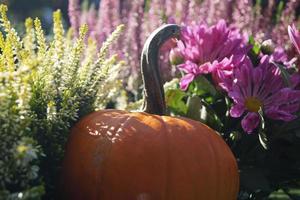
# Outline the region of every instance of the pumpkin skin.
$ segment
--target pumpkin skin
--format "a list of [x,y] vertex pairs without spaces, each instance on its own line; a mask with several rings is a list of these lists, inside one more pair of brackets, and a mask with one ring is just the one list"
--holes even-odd
[[139,112],[135,113],[117,110],[102,110],[90,114],[80,120],[72,129],[67,146],[62,172],[62,199],[82,200],[86,199],[93,200],[221,200],[236,200],[239,188],[239,176],[236,161],[230,149],[217,133],[202,123],[190,119],[155,115]]

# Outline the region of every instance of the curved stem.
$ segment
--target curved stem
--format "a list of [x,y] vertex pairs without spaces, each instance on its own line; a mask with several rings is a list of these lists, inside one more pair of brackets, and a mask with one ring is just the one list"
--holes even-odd
[[144,98],[143,111],[151,114],[164,115],[166,111],[164,92],[162,82],[160,75],[159,66],[159,49],[164,42],[171,38],[178,37],[180,32],[180,26],[173,24],[168,24],[162,26],[154,31],[149,37],[146,41],[144,45],[141,57],[141,68],[142,76],[144,87]]

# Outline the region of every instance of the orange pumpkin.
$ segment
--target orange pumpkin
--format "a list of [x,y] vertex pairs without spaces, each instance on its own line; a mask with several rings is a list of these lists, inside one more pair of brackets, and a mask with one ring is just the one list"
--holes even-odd
[[[157,67],[158,50],[160,45],[169,38],[179,33],[179,27],[175,25],[166,25],[155,31],[146,42],[142,56],[142,69],[145,88],[145,112],[129,112],[117,110],[103,110],[92,113],[80,120],[72,129],[66,151],[62,173],[62,198],[76,200],[203,200],[236,200],[239,187],[239,179],[238,170],[235,158],[229,148],[219,135],[214,131],[202,123],[185,118],[162,116],[165,111],[164,97]],[[154,86],[159,89],[150,89]]]

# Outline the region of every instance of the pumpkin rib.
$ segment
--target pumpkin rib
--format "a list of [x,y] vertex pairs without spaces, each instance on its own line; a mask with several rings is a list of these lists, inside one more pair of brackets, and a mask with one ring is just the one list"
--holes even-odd
[[169,199],[168,193],[169,194],[170,194],[169,190],[170,190],[168,186],[170,186],[171,179],[170,178],[170,173],[172,166],[170,163],[171,163],[171,157],[169,139],[169,128],[170,127],[166,126],[166,123],[163,117],[160,117],[163,125],[164,125],[165,134],[165,139],[166,157],[165,174],[166,178],[165,179],[165,192],[162,198],[165,199]]
[[[196,137],[201,138],[201,139],[198,140],[201,141],[208,144],[211,144],[207,142],[207,136],[207,135],[201,133],[201,134],[196,135]],[[208,145],[209,149],[209,153],[210,152],[212,152],[211,149],[211,145]],[[201,158],[197,160],[202,162],[204,161],[203,158]],[[211,153],[210,154],[210,156],[208,156],[211,161],[212,158]],[[195,199],[195,200],[200,198],[198,197],[196,198]],[[199,132],[203,132],[201,131],[199,130]],[[192,140],[192,138],[189,139]],[[210,168],[209,168],[210,170],[212,169]],[[204,133],[206,133],[205,131]],[[205,140],[206,142],[204,142]],[[197,192],[196,193],[197,195]]]
[[[71,136],[68,141],[72,141],[71,146],[77,146],[76,141],[79,138],[93,142],[92,145],[96,146],[92,153],[92,159],[91,163],[93,163],[93,167],[95,175],[95,185],[103,180],[102,175],[105,174],[106,169],[106,162],[110,156],[110,152],[112,144],[111,137],[108,137],[106,131],[104,134],[96,135],[92,135],[90,129],[96,129],[100,127],[96,125],[98,121],[102,119],[103,114],[106,115],[113,115],[114,118],[122,113],[122,118],[118,119],[114,119],[113,121],[123,120],[124,116],[124,113],[128,113],[127,112],[115,110],[108,110],[104,111],[100,111],[94,112],[89,115],[85,117],[79,122],[75,125],[71,132]],[[113,124],[112,120],[108,120],[105,124]],[[91,124],[96,127],[89,127],[84,125]],[[98,196],[99,193],[97,189],[94,195]],[[67,153],[69,148],[70,144],[67,144]],[[90,169],[83,168],[84,172],[85,171]],[[105,128],[108,130],[110,127]],[[101,143],[97,142],[101,140]],[[116,124],[121,124],[120,122]],[[87,171],[88,174],[91,173]],[[100,171],[102,173],[99,175]],[[109,149],[108,146],[106,146],[109,145]],[[68,155],[65,156],[68,157]],[[119,129],[114,129],[117,130]],[[83,142],[86,143],[88,142]],[[73,162],[75,161],[70,161]],[[98,184],[101,185],[103,184]],[[79,198],[80,200],[80,195]],[[74,143],[75,140],[75,144]]]
[[[219,159],[219,154],[216,153],[216,149],[214,149],[219,147],[215,147],[213,146],[214,144],[212,138],[213,137],[208,137],[208,143],[210,144],[209,146],[212,153],[213,154],[209,157],[211,157],[214,163],[214,164],[211,165],[216,169],[214,169],[215,173],[217,173],[214,177],[215,181],[214,179],[215,182],[219,182],[220,176],[220,170],[223,170],[219,167],[222,167],[218,161]],[[215,195],[215,199],[218,199],[223,198],[217,195],[220,194],[220,185],[219,183],[216,187],[217,192],[216,190]]]
[[164,187],[161,189],[161,193],[160,198],[164,200],[168,200],[170,192],[169,194],[170,188],[167,186],[169,186],[171,181],[170,176],[170,172],[172,168],[170,157],[170,147],[168,133],[168,126],[166,126],[166,124],[164,120],[161,116],[157,115],[149,115],[148,113],[144,112],[142,113],[145,114],[149,117],[149,119],[153,120],[153,118],[161,123],[161,134],[163,139],[164,159],[164,185],[163,183]]
[[[203,157],[199,157],[198,161],[201,162],[208,162],[213,164],[210,165],[208,169],[209,171],[207,172],[209,175],[211,171],[215,164],[214,158],[213,156],[215,152],[214,151],[211,146],[209,141],[211,136],[205,131],[203,131],[204,129],[202,125],[201,125],[198,130],[199,134],[195,134],[196,137],[200,139],[197,140],[202,142],[200,143],[208,144],[207,146],[206,144],[204,151],[208,154],[207,159],[209,159],[209,162],[208,160],[204,160]],[[213,181],[214,182],[216,183],[216,179],[213,180],[211,179],[217,177],[215,176],[210,176],[209,181],[210,181],[209,183],[210,185]],[[206,200],[216,199],[218,198],[214,198],[211,196],[206,198],[208,199]],[[212,195],[217,195],[216,192]],[[215,171],[217,170],[213,169],[213,171]],[[201,163],[199,166],[201,167]],[[211,162],[214,162],[214,165],[213,163]],[[189,119],[188,121],[190,121]],[[191,137],[190,139],[192,139]],[[205,173],[204,171],[203,173]]]
[[[97,171],[102,173],[99,174],[98,172],[96,175],[96,185],[100,186],[99,187],[99,190],[96,190],[96,197],[97,199],[101,199],[101,193],[100,191],[102,190],[101,185],[103,185],[103,182],[105,182],[104,176],[105,176],[107,169],[106,170],[107,164],[107,160],[108,162],[110,155],[111,157],[112,145],[112,138],[117,134],[113,132],[110,139],[107,135],[102,136],[105,138],[109,140],[110,146],[109,151],[105,153],[107,154],[101,157],[103,157],[103,161],[101,165]],[[116,122],[116,119],[112,118],[107,122],[105,123],[110,124],[112,120]],[[103,113],[107,113],[109,112],[104,112],[100,111],[99,115],[103,115]],[[117,131],[118,129],[117,127],[113,130]],[[123,123],[116,123],[121,125]],[[109,129],[109,128],[110,127],[106,128]],[[107,132],[104,133],[107,134]],[[120,118],[119,120],[121,120]]]
[[[193,188],[192,190],[193,192],[192,196],[194,197],[192,199],[196,200],[198,199],[197,196],[197,185],[194,183],[197,183],[196,178],[195,176],[190,176],[190,173],[186,173],[186,175],[190,177],[192,184],[191,184]],[[185,140],[193,141],[193,138],[188,136],[187,135],[186,132],[181,134],[186,136],[188,137],[184,137]],[[176,129],[174,130],[176,131],[172,130],[175,128],[174,127],[175,126],[170,126],[169,133],[176,132],[177,132]],[[188,167],[185,167],[184,165],[180,167],[184,168],[183,167],[186,169],[185,172],[189,172]],[[169,119],[170,121],[175,120],[168,117],[168,121]],[[176,118],[176,121],[180,120]],[[194,147],[194,144],[190,144],[193,145]],[[165,116],[162,117],[165,118]],[[169,199],[172,200],[172,198]],[[176,128],[177,128],[179,127],[175,127]],[[191,196],[191,193],[190,194]]]
[[[189,135],[185,132],[183,133],[179,133],[177,134],[181,134],[180,138],[185,140],[185,143],[191,143],[188,141],[194,140],[192,139],[196,139],[189,136],[191,135]],[[194,133],[193,134],[192,136],[198,136],[196,137],[200,139],[197,141],[208,141],[206,137],[208,136],[206,135],[200,134],[202,131],[203,132],[204,131],[199,130],[199,134],[198,134]],[[175,119],[178,120],[184,120],[188,123],[191,122],[185,119],[186,118],[182,118],[180,119]],[[210,156],[213,157],[215,153],[212,151],[211,151]],[[190,174],[185,174],[188,176],[192,178],[194,178],[195,177],[188,175]],[[168,119],[170,118],[168,118],[163,121],[167,122],[169,121]],[[172,127],[171,126],[168,132],[170,133],[171,128],[174,128]],[[203,126],[199,127],[202,129],[203,129]],[[183,170],[186,172],[188,172],[188,170]],[[192,142],[191,144],[194,146],[194,145]],[[170,168],[170,172],[171,170],[173,168]],[[212,134],[215,134],[213,131]],[[209,142],[204,142],[207,143],[209,144]],[[209,148],[211,149],[211,146],[209,145],[210,146]],[[199,199],[197,198],[192,198],[195,199]],[[165,118],[164,116],[161,118]],[[208,137],[210,138],[209,134]],[[169,140],[172,141],[172,139]],[[200,159],[203,160],[203,158]],[[175,130],[174,132],[176,132]],[[196,147],[195,149],[197,149]],[[189,159],[188,157],[187,159]],[[196,180],[195,182],[197,182]],[[214,162],[214,159],[213,160]]]
[[[225,181],[220,179],[220,174],[223,174],[224,167],[220,161],[220,158],[221,160],[223,156],[220,157],[220,153],[225,155],[224,148],[222,152],[218,152],[219,146],[222,145],[225,147],[226,147],[226,143],[223,141],[222,141],[220,136],[216,134],[210,136],[212,136],[213,137],[209,137],[209,143],[214,155],[210,157],[212,157],[214,161],[213,167],[214,165],[215,169],[214,171],[219,174],[217,174],[214,177],[216,182]],[[225,191],[220,189],[220,186],[225,187],[228,185],[224,185],[219,184],[217,187],[218,192],[214,193],[217,195],[220,195],[215,198],[218,199],[222,198],[222,193],[219,191]],[[228,163],[223,163],[226,164]]]
[[[220,157],[218,153],[231,154],[231,156],[226,160],[233,160],[232,164],[233,163],[234,167],[229,168],[231,169],[230,174],[235,176],[237,173],[237,166],[235,162],[235,158],[233,157],[231,152],[229,148],[228,148],[226,144],[218,134],[204,124],[200,124],[196,123],[200,126],[196,126],[200,129],[198,129],[199,134],[196,134],[198,141],[202,141],[200,142],[208,145],[211,150],[207,152],[211,152],[208,157],[211,158],[216,158],[213,160],[217,160],[221,158]],[[185,121],[189,123],[195,123],[195,121],[185,118],[180,117],[180,119]],[[222,163],[214,161],[216,165],[216,163],[217,163],[219,167],[223,167]],[[224,170],[221,169],[222,170],[217,170],[219,174],[224,174]],[[222,148],[222,150],[224,146],[226,148],[224,152],[218,150],[218,149]],[[196,159],[200,161],[200,162],[203,161],[203,157],[198,157],[201,159]],[[221,193],[219,198],[218,196],[217,199],[223,198]],[[219,141],[215,144],[211,143],[215,141],[215,140]],[[194,139],[190,137],[186,137],[189,135],[186,135],[185,138],[190,138],[192,140]],[[213,149],[217,149],[218,151],[212,151]],[[226,166],[229,165],[233,165],[231,164],[227,164],[225,161]],[[209,133],[206,132],[206,129],[210,130],[208,131]],[[231,198],[235,200],[236,197]],[[194,142],[190,143],[194,145]],[[215,181],[219,181],[216,178]],[[237,195],[237,192],[233,193]],[[216,168],[216,169],[220,169],[220,168]],[[239,191],[237,190],[235,189],[235,191]],[[225,187],[221,185],[220,185],[220,186]],[[211,176],[214,177],[216,176]],[[222,180],[225,181],[227,180]],[[234,187],[237,188],[239,187]],[[198,199],[200,198],[195,198]]]
[[[238,175],[233,177],[237,177],[235,181],[232,181],[239,183],[239,174],[237,173],[238,169],[237,164],[235,161],[235,159],[231,151],[224,141],[221,138],[221,136],[217,135],[219,138],[220,139],[216,141],[218,142],[211,142],[212,146],[213,144],[213,149],[218,149],[218,146],[221,144],[225,144],[222,152],[221,152],[223,156],[218,158],[218,155],[220,155],[220,154],[216,154],[215,158],[218,160],[220,160],[220,158],[225,160],[224,157],[225,156],[227,156],[227,162],[231,162],[230,164],[226,163],[223,164],[227,164],[225,166],[220,163],[219,161],[218,169],[221,169],[217,171],[222,174],[226,173],[231,175],[234,174],[234,173]],[[233,191],[231,194],[237,194],[239,189],[239,184],[225,184],[223,187],[228,187],[226,190],[221,190],[220,187],[223,185],[219,185],[219,190],[220,191]],[[228,176],[228,179],[232,180],[232,176]],[[232,195],[232,199],[238,198],[233,196]],[[233,185],[236,187],[230,187],[227,186],[232,186]],[[221,198],[221,193],[219,192],[220,196],[219,198]],[[229,166],[231,167],[228,168],[228,165]],[[229,170],[228,172],[227,167]]]
[[[120,123],[116,123],[119,125],[115,130],[114,136],[116,136],[120,130],[121,132],[123,128],[124,129],[125,126],[132,117],[131,115],[128,115],[126,111],[124,116],[123,114],[122,117],[126,116],[126,118]],[[107,165],[107,163],[109,160],[111,156],[111,151],[110,151],[108,156],[106,157],[106,161],[105,163],[104,161],[103,172],[101,175],[101,181],[102,179],[104,183],[105,181],[105,174],[107,173],[105,173]],[[103,190],[101,187],[100,187],[98,191],[97,189],[97,199],[101,199],[101,194]],[[105,184],[100,184],[99,183],[96,185],[102,186],[100,185],[104,185]],[[113,145],[113,141],[111,140],[112,145]],[[121,135],[120,136],[121,138]],[[105,164],[106,163],[106,166]]]
[[[132,124],[136,124],[138,127],[144,126],[150,122],[157,119],[146,113],[128,113],[125,115],[132,116],[124,125],[124,141],[120,141],[121,145],[126,145],[121,148],[125,150],[125,155],[122,155],[127,157],[126,154],[135,149],[137,148],[133,146],[132,146],[132,150],[128,149],[128,145],[132,145],[136,144],[136,142],[138,142],[142,144],[146,142],[146,141],[135,140],[137,139],[136,133],[137,134],[141,134],[145,136],[147,139],[149,133],[157,135],[156,133],[151,130],[146,130],[147,134],[148,135],[144,135],[143,130],[142,128],[140,132],[133,130],[132,135],[133,133],[132,137],[128,131],[132,125]],[[115,172],[122,172],[123,174],[124,170],[124,166],[126,168],[131,165],[130,163],[126,164],[126,162],[121,162],[117,161],[123,168],[123,169],[118,168],[118,166],[116,169],[115,165],[116,160],[111,160],[111,158],[107,158],[110,159],[106,162],[110,163],[108,165],[113,169],[110,169],[110,175],[104,177],[105,180],[110,179],[112,174],[111,173],[115,173],[112,171],[118,170]],[[132,152],[133,153],[132,157],[130,154],[130,157],[137,159],[139,159],[136,153]],[[119,156],[117,154],[116,156],[117,149],[114,150],[112,156],[116,158]],[[115,198],[111,198],[106,195],[105,195],[103,199],[117,199]],[[133,184],[137,179],[138,177],[132,177]],[[107,182],[103,183],[109,185],[109,183]],[[142,192],[148,192],[146,191],[139,191]],[[126,187],[131,190],[131,189],[126,186],[124,187]],[[109,190],[108,186],[106,189]],[[137,125],[137,123],[141,124]],[[128,181],[128,178],[127,180],[124,181]],[[141,136],[140,139],[142,139]],[[152,161],[155,162],[155,160]],[[117,183],[112,183],[115,184]]]

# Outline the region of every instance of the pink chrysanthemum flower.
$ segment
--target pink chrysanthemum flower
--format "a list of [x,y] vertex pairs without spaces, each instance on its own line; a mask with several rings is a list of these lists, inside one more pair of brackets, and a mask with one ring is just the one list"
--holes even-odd
[[228,92],[230,89],[231,91],[233,80],[233,69],[237,67],[242,67],[242,65],[251,65],[251,61],[248,56],[244,55],[241,55],[237,56],[232,56],[229,58],[225,58],[220,62],[217,63],[213,72],[212,71],[212,75],[215,85]]
[[298,30],[296,28],[294,24],[292,26],[288,26],[288,32],[290,39],[297,50],[300,55],[300,34]]
[[270,57],[270,61],[273,62],[280,63],[287,67],[288,68],[292,67],[293,63],[294,64],[297,59],[296,58],[290,59],[289,56],[283,47],[280,46],[276,46],[275,48],[274,44],[271,39],[267,39],[269,40],[265,40],[261,45],[261,48],[260,57],[262,57],[265,55],[269,55]]
[[270,61],[278,62],[283,64],[284,65],[288,68],[289,68],[295,63],[296,59],[297,58],[289,59],[289,58],[287,54],[283,48],[281,47],[277,47],[273,50],[275,51],[270,55]]
[[185,76],[182,78],[180,83],[181,89],[186,90],[189,85],[198,75],[211,73],[215,69],[216,65],[224,59],[228,59],[232,60],[232,56],[245,54],[248,50],[243,43],[243,39],[241,35],[236,30],[228,28],[224,20],[220,20],[216,25],[209,27],[203,24],[198,26],[187,26],[182,28],[181,37],[177,44],[178,47],[184,59],[184,63],[178,66],[184,73],[185,71]]
[[233,73],[233,82],[232,86],[228,92],[228,96],[234,101],[234,104],[230,111],[230,115],[236,118],[240,117],[245,113],[246,113],[241,122],[242,127],[247,133],[251,133],[254,129],[258,127],[260,120],[258,112],[261,108],[265,116],[271,119],[277,120],[290,121],[295,119],[297,117],[293,113],[299,110],[300,96],[300,90],[296,90],[285,86],[280,73],[280,69],[270,63],[270,57],[264,55],[259,66],[255,67],[249,64],[234,68]]

